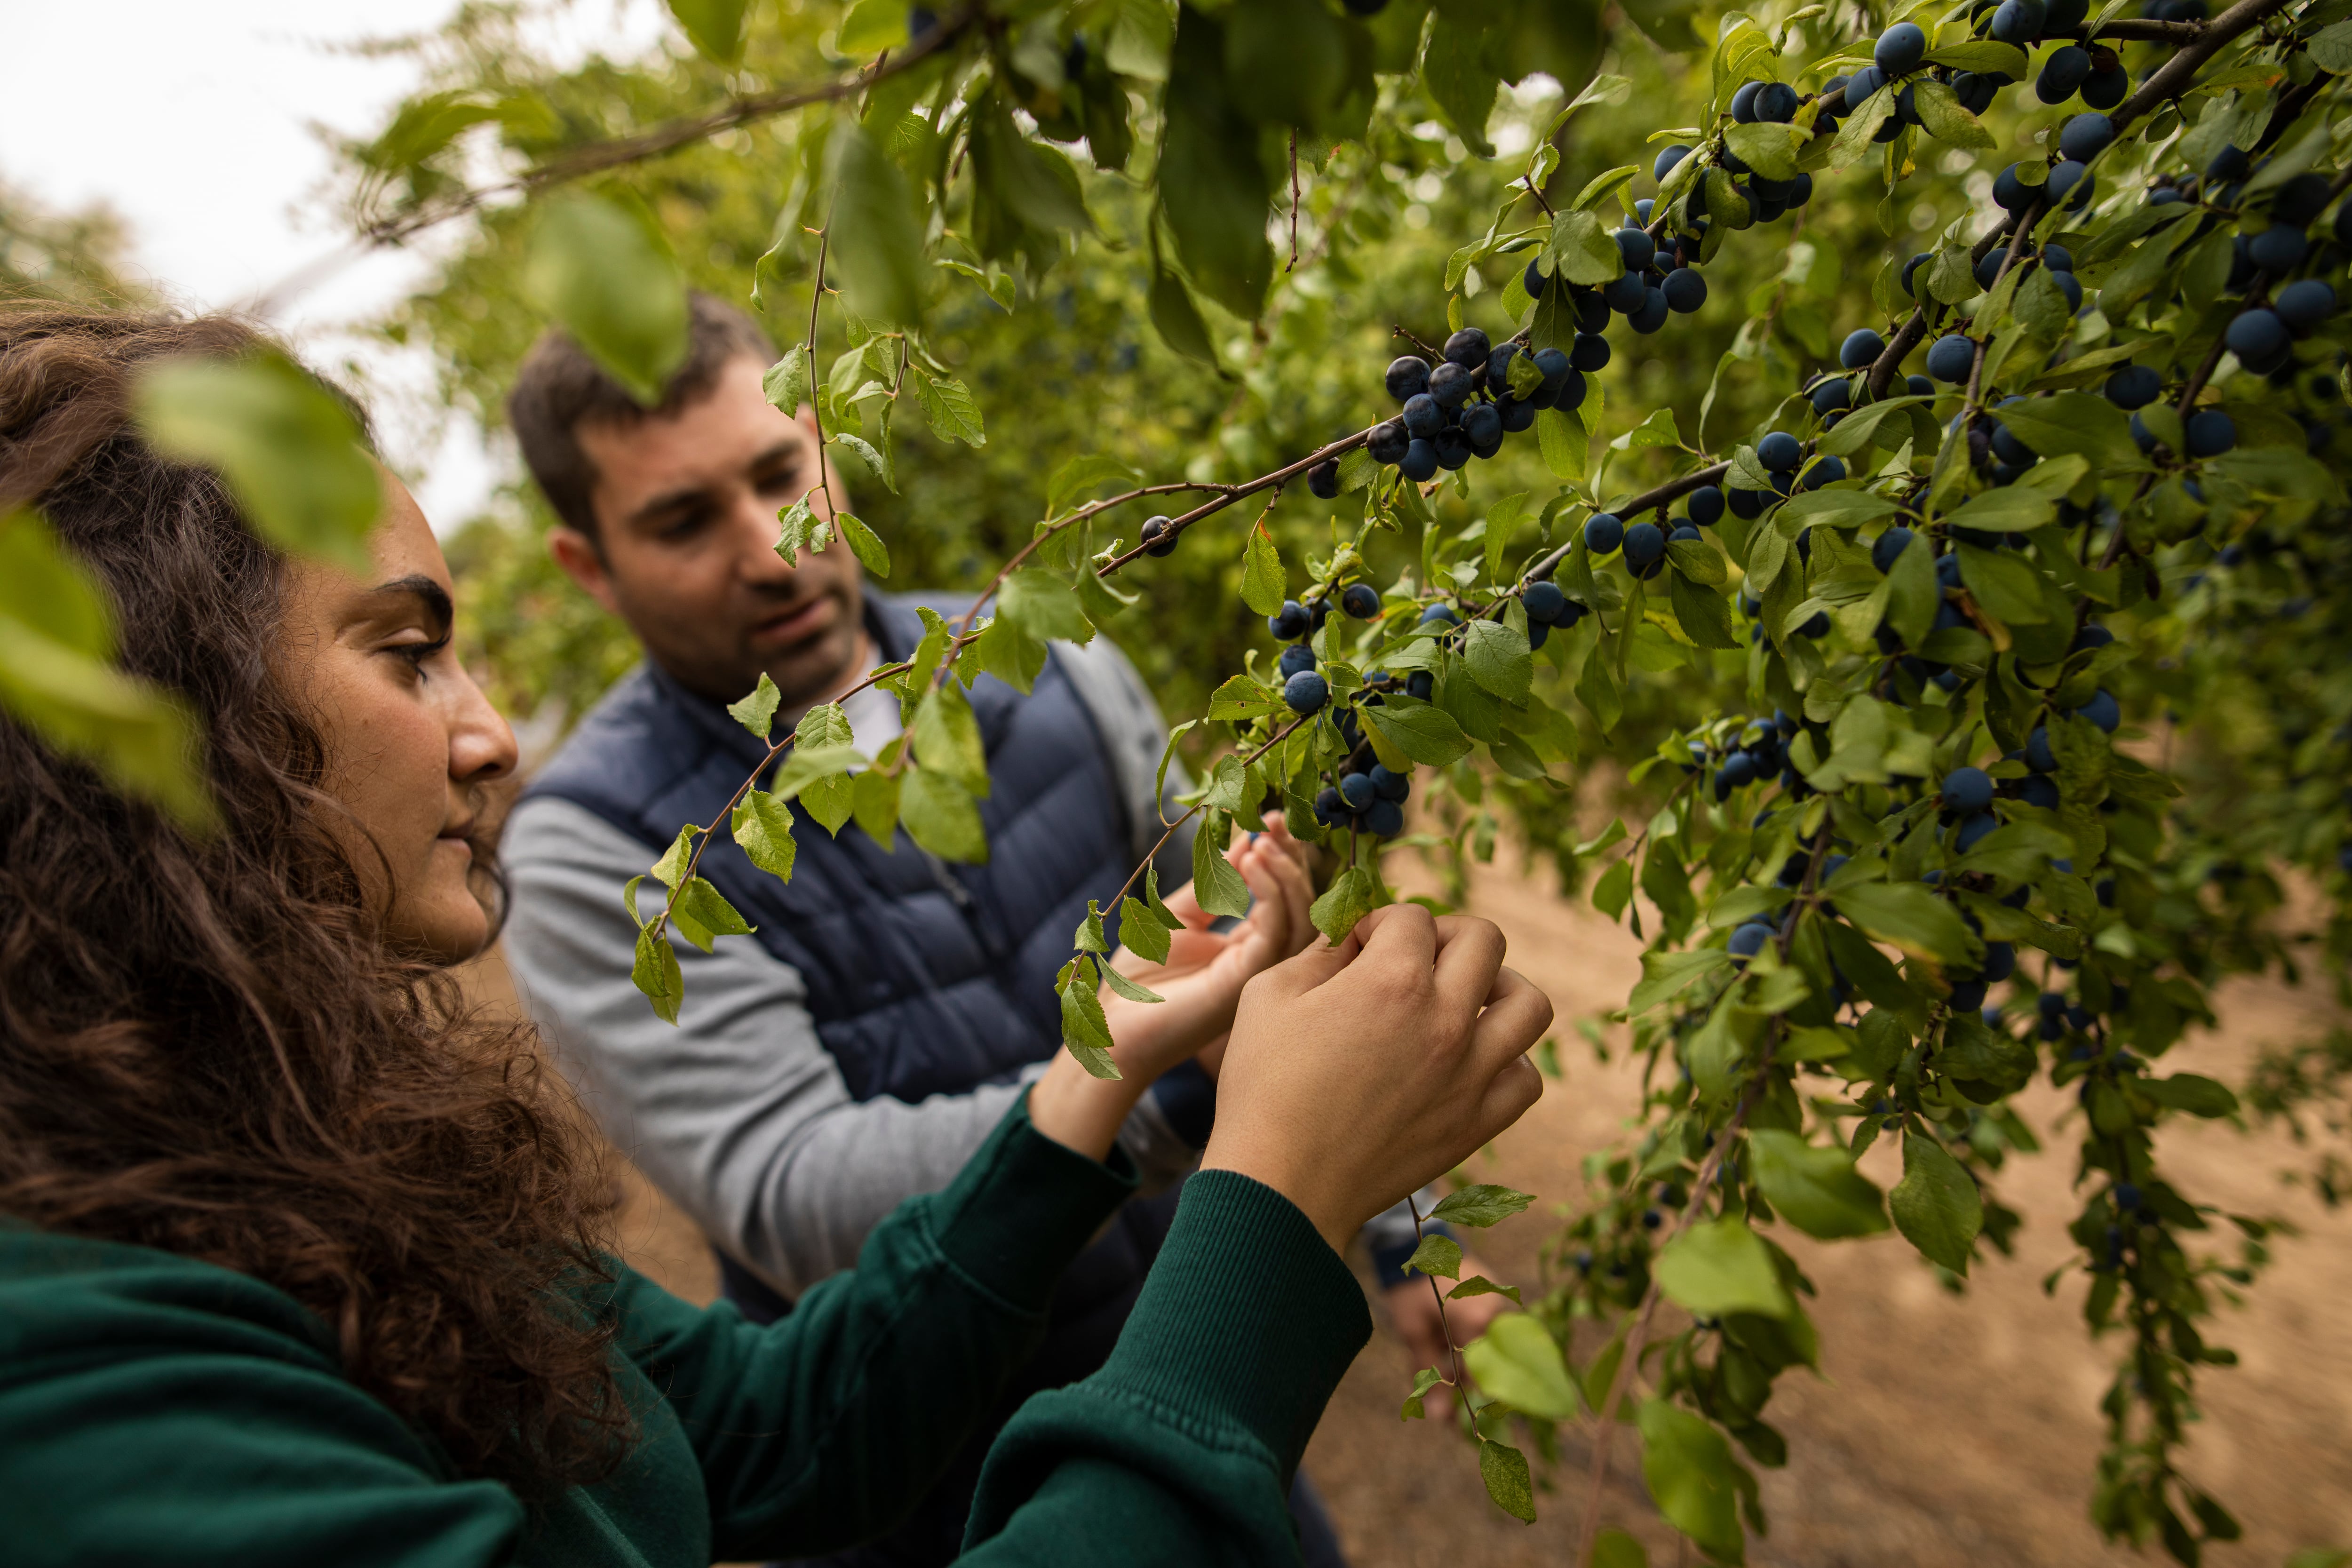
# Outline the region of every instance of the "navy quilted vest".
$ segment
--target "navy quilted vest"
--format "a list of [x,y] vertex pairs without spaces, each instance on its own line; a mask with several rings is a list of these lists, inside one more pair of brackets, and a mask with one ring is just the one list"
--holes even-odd
[[[793,805],[796,865],[789,885],[754,868],[723,831],[704,853],[700,869],[755,928],[755,940],[803,977],[814,1026],[858,1100],[887,1094],[909,1102],[1005,1079],[1059,1047],[1058,1003],[1052,986],[1090,898],[1108,901],[1131,870],[1128,805],[1084,701],[1051,658],[1028,697],[987,676],[970,693],[991,765],[992,795],[980,804],[992,850],[985,867],[947,866],[916,847],[903,830],[885,847],[848,823],[836,839]],[[656,858],[686,822],[713,822],[766,749],[715,704],[690,694],[649,662],[617,683],[536,778],[528,794],[568,799],[640,839]],[[908,658],[922,631],[911,600],[867,595],[867,625],[887,661]]]

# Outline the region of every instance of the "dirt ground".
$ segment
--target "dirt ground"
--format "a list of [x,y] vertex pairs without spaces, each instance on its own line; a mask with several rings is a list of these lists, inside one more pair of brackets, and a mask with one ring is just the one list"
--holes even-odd
[[[1823,1568],[2118,1564],[2162,1560],[2103,1543],[2085,1516],[2112,1348],[2085,1342],[2078,1275],[2045,1297],[2040,1279],[2066,1258],[2074,1128],[2063,1115],[2072,1101],[2045,1092],[2023,1107],[2046,1152],[2010,1164],[1999,1190],[2027,1219],[2014,1259],[1990,1258],[1960,1296],[1949,1295],[1900,1238],[1792,1246],[1822,1293],[1810,1307],[1824,1343],[1821,1377],[1789,1373],[1767,1415],[1789,1437],[1790,1466],[1760,1474],[1771,1533],[1752,1544],[1752,1563]],[[2245,1540],[2210,1553],[2210,1563],[2276,1566],[2298,1548],[2352,1543],[2352,1212],[2330,1214],[2280,1173],[2308,1160],[2283,1137],[2185,1121],[2163,1132],[2159,1150],[2174,1179],[2194,1200],[2294,1223],[2242,1309],[2227,1310],[2210,1337],[2237,1350],[2242,1364],[2203,1375],[2204,1419],[2185,1468],[2245,1522]],[[1584,1433],[1570,1433],[1531,1528],[1504,1516],[1485,1500],[1472,1454],[1441,1424],[1396,1418],[1412,1372],[1401,1345],[1382,1333],[1362,1353],[1339,1388],[1306,1458],[1358,1568],[1502,1568],[1569,1561],[1590,1451]],[[1475,881],[1473,906],[1507,931],[1512,963],[1555,998],[1564,1076],[1529,1115],[1474,1164],[1474,1173],[1539,1194],[1538,1207],[1482,1237],[1475,1250],[1497,1278],[1534,1287],[1550,1211],[1577,1198],[1581,1156],[1620,1142],[1639,1099],[1629,1066],[1600,1067],[1570,1026],[1617,1004],[1638,975],[1638,942],[1589,911],[1566,909],[1543,888],[1497,870]],[[2320,1021],[2316,998],[2271,984],[2246,984],[2224,993],[2221,1029],[2179,1048],[2167,1062],[2231,1079],[2263,1043],[2298,1037]],[[680,1216],[631,1173],[622,1240],[634,1263],[685,1295],[707,1300],[717,1289],[708,1253]],[[1643,1537],[1659,1565],[1683,1561],[1640,1486],[1636,1441],[1628,1431],[1618,1439],[1603,1520]],[[1883,1143],[1864,1165],[1885,1186],[1900,1174]]]

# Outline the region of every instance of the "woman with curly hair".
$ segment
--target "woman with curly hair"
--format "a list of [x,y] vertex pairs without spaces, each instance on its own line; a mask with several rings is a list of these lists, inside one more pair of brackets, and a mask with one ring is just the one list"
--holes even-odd
[[946,1190],[903,1204],[844,1273],[768,1328],[675,1300],[609,1255],[601,1171],[525,1027],[469,1012],[446,972],[496,935],[495,784],[515,766],[513,738],[451,653],[449,574],[416,504],[389,475],[367,576],[282,558],[249,531],[220,478],[149,448],[127,413],[142,370],[169,354],[237,358],[269,347],[236,322],[26,310],[0,315],[0,521],[35,507],[113,598],[126,668],[176,693],[202,721],[218,828],[198,836],[0,717],[0,1530],[12,1564],[668,1563],[822,1552],[880,1532],[919,1496],[1034,1344],[1055,1278],[1133,1185],[1113,1135],[1144,1086],[1229,1026],[1215,1135],[1115,1355],[1094,1377],[1031,1400],[992,1448],[966,1541],[971,1563],[1295,1561],[1284,1491],[1307,1435],[1370,1325],[1339,1249],[1355,1228],[1516,1121],[1540,1091],[1526,1053],[1549,1020],[1549,1004],[1508,969],[1494,927],[1400,905],[1303,952],[1304,878],[1270,846],[1242,852],[1258,900],[1246,963],[1170,977],[1171,1002],[1119,1016],[1117,1082],[1058,1059]]

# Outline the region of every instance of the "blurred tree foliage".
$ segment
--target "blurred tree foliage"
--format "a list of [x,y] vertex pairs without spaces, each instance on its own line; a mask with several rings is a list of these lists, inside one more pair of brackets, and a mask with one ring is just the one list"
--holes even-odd
[[100,203],[66,213],[54,211],[26,192],[0,178],[0,300],[41,300],[88,305],[122,305],[146,302],[148,291],[124,275],[130,234],[121,217]]

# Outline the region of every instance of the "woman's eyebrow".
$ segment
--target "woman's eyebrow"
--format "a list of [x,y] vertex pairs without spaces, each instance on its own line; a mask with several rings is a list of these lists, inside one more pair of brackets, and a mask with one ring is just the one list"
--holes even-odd
[[421,604],[437,636],[446,634],[454,624],[454,608],[449,594],[439,583],[422,574],[412,574],[380,584],[369,591],[368,597],[405,596],[413,598]]

